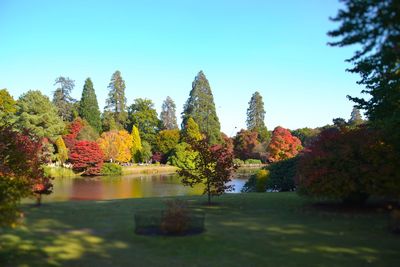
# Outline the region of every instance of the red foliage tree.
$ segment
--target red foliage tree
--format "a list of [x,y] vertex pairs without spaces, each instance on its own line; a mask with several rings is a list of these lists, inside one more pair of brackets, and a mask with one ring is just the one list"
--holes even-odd
[[300,152],[302,148],[301,141],[296,137],[291,135],[290,131],[282,127],[278,126],[273,130],[272,137],[267,149],[270,155],[268,159],[270,162],[274,162],[291,158],[295,156]]
[[83,175],[93,176],[94,175],[99,175],[101,170],[102,164],[103,166],[104,155],[102,151],[96,142],[88,141],[76,141],[74,146],[70,152],[70,160],[73,165],[73,170],[79,172],[83,172]]
[[233,185],[226,184],[231,181],[231,176],[237,167],[233,162],[233,153],[228,150],[226,146],[222,146],[218,144],[210,147],[205,139],[198,141],[190,140],[190,144],[193,150],[198,152],[195,162],[194,167],[181,168],[178,173],[182,178],[182,184],[192,186],[201,183],[205,185],[205,188],[203,193],[208,195],[208,204],[211,204],[211,197],[220,195],[227,191],[233,190]]
[[235,157],[239,158],[242,160],[244,160],[252,158],[256,158],[258,156],[254,153],[254,149],[260,144],[258,140],[258,133],[242,129],[240,132],[238,132],[233,141]]
[[361,203],[366,200],[369,195],[378,195],[388,197],[399,197],[400,193],[400,173],[398,170],[398,164],[400,160],[394,148],[388,144],[384,142],[384,136],[376,130],[362,126],[355,129],[350,129],[345,127],[328,129],[322,132],[318,137],[302,155],[299,160],[297,177],[298,191],[302,194],[318,197],[325,197],[341,199],[346,202]]
[[77,138],[80,131],[81,131],[85,124],[83,120],[80,118],[76,118],[75,120],[68,125],[68,135],[67,133],[64,137],[63,135],[64,142],[69,151],[71,152],[71,151],[75,145],[76,141],[77,143]]

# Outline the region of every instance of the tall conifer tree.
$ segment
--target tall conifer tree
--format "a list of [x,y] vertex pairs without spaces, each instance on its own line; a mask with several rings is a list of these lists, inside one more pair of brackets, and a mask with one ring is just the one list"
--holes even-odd
[[354,106],[352,112],[351,111],[351,116],[349,122],[349,124],[356,125],[360,124],[364,121],[363,120],[361,116],[360,111],[357,107]]
[[265,120],[265,116],[264,103],[262,99],[262,97],[258,91],[256,91],[252,96],[250,101],[249,102],[249,107],[247,110],[247,119],[246,121],[248,130],[253,131],[258,133],[258,140],[262,142],[268,141],[270,137],[266,126],[264,120]]
[[127,113],[126,101],[127,102],[125,95],[125,82],[122,78],[120,71],[115,71],[112,76],[108,87],[109,91],[108,97],[106,100],[106,105],[105,110],[110,111],[113,115],[115,121],[118,125],[119,128],[123,128],[126,125],[128,116]]
[[53,95],[53,104],[57,107],[59,116],[61,117],[63,121],[71,121],[74,119],[76,111],[73,104],[77,101],[70,96],[71,92],[75,86],[75,81],[74,81],[67,77],[59,76],[61,77],[56,78],[54,85],[58,86]]
[[167,130],[178,129],[177,121],[176,116],[176,106],[173,100],[168,96],[167,96],[162,105],[162,110],[160,114],[160,118],[162,125],[162,129]]
[[101,120],[99,108],[97,99],[94,88],[93,89],[93,84],[90,78],[86,78],[84,86],[83,88],[82,95],[79,108],[79,113],[80,117],[86,120],[93,128],[99,132],[101,131]]
[[210,144],[214,144],[222,142],[220,131],[220,124],[219,120],[217,116],[212,92],[208,81],[206,77],[201,70],[196,77],[192,84],[192,89],[189,98],[184,106],[184,110],[182,114],[182,128],[185,128],[185,126],[189,117],[192,117],[197,124],[199,125],[201,132],[205,134],[207,139]]

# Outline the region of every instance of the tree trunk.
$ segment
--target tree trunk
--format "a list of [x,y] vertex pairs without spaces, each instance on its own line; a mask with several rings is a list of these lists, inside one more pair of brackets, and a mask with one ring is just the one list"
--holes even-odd
[[36,197],[36,206],[41,206],[41,197],[42,199],[41,194],[37,194]]

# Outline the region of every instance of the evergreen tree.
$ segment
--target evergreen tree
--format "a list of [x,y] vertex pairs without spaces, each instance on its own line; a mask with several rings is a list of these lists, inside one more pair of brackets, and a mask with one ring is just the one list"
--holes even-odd
[[125,95],[125,81],[122,79],[120,71],[116,71],[112,76],[108,87],[109,89],[108,99],[106,99],[106,105],[105,110],[110,111],[113,115],[114,119],[117,124],[118,128],[122,128],[126,125],[127,121],[126,103],[127,101]]
[[80,117],[86,120],[97,132],[101,132],[101,121],[99,108],[96,95],[93,86],[93,84],[90,78],[86,78],[84,86],[83,88],[82,95],[79,105],[79,113]]
[[160,114],[160,119],[162,124],[162,128],[163,130],[167,130],[178,129],[177,121],[176,116],[176,106],[173,100],[168,96],[167,96],[162,105],[162,110]]
[[61,77],[56,78],[54,85],[58,86],[54,93],[53,98],[53,103],[58,109],[58,113],[60,117],[61,117],[63,121],[72,121],[74,118],[74,104],[75,100],[69,95],[75,86],[75,82],[67,77],[59,76]]
[[182,114],[182,128],[184,128],[190,116],[199,125],[201,132],[205,134],[210,144],[214,144],[222,142],[220,131],[220,123],[216,113],[216,111],[213,97],[209,83],[206,77],[201,70],[196,77],[192,84],[192,90],[190,91],[190,95],[184,107],[184,110]]
[[53,140],[57,137],[63,133],[65,126],[64,122],[60,118],[57,113],[57,109],[50,101],[48,97],[43,95],[40,91],[34,91],[30,90],[19,98],[17,102],[18,110],[17,114],[18,118],[17,122],[17,126],[20,130],[27,129],[39,137],[47,137]]
[[138,128],[134,125],[132,128],[131,136],[132,138],[132,145],[131,149],[132,159],[134,159],[135,162],[139,162],[140,161],[142,146],[142,144]]
[[183,130],[182,128],[182,141],[186,142],[190,142],[192,140],[198,141],[202,139],[203,139],[203,137],[201,133],[198,124],[192,119],[194,118],[189,117],[185,126]]
[[264,103],[262,99],[262,97],[258,91],[256,91],[252,96],[250,101],[249,102],[249,107],[247,110],[247,119],[246,121],[248,130],[253,131],[258,133],[258,140],[261,142],[265,142],[269,140],[270,139],[270,135],[268,131],[264,121],[265,117]]
[[361,116],[360,111],[357,107],[353,107],[353,109],[351,113],[351,117],[349,121],[349,124],[353,125],[357,125],[362,123],[363,121],[362,117]]
[[129,108],[129,114],[130,128],[133,128],[134,125],[138,128],[142,141],[146,141],[154,147],[158,129],[160,123],[157,112],[154,107],[152,100],[139,98],[134,100],[134,102]]

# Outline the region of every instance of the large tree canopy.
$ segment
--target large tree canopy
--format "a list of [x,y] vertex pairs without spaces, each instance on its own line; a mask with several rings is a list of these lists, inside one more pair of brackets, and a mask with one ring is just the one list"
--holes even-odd
[[339,38],[339,40],[329,44],[340,47],[352,45],[357,45],[358,48],[353,57],[347,60],[355,66],[347,71],[360,74],[361,79],[358,83],[364,85],[366,90],[361,91],[371,96],[368,100],[354,97],[348,97],[357,103],[359,108],[365,109],[368,117],[373,122],[388,129],[388,133],[396,133],[393,140],[400,147],[398,135],[400,128],[400,51],[399,47],[400,39],[400,8],[399,1],[395,0],[370,0],[366,1],[354,0],[342,0],[344,6],[332,20],[341,24],[338,28],[328,33],[332,38]]
[[76,111],[74,109],[74,104],[75,100],[69,95],[75,86],[75,82],[69,78],[61,76],[55,79],[55,84],[57,88],[54,93],[53,97],[53,101],[54,105],[58,108],[58,113],[64,121],[71,121],[74,119]]
[[185,126],[189,117],[192,117],[197,124],[199,125],[201,132],[205,134],[207,139],[210,144],[214,144],[222,142],[220,131],[220,124],[219,120],[217,116],[212,92],[208,81],[206,77],[201,70],[196,77],[192,84],[192,90],[190,91],[190,95],[184,107],[184,110],[182,114],[182,128],[185,128]]
[[18,118],[16,125],[19,129],[27,129],[39,137],[47,137],[53,140],[57,137],[63,133],[65,126],[64,122],[60,118],[57,113],[57,109],[50,101],[48,97],[43,95],[40,91],[34,91],[30,90],[19,98],[17,102],[18,110],[17,112]]
[[0,89],[0,126],[8,124],[12,124],[13,121],[14,123],[16,110],[16,102],[12,96],[10,95],[6,89],[2,89],[1,91]]
[[97,99],[94,88],[93,89],[93,84],[90,78],[86,78],[84,86],[83,88],[82,95],[79,105],[79,113],[80,117],[86,120],[93,128],[99,132],[101,131],[101,123],[100,112]]

